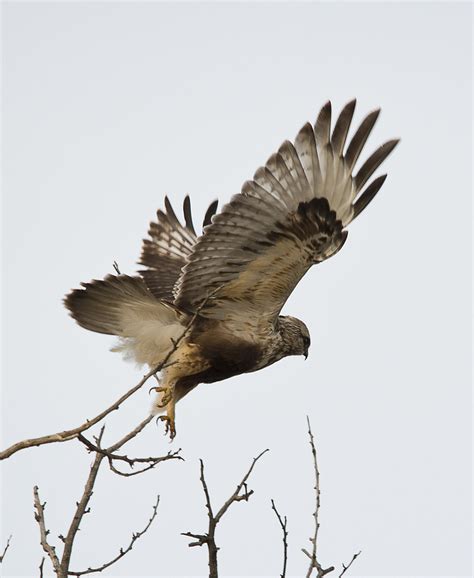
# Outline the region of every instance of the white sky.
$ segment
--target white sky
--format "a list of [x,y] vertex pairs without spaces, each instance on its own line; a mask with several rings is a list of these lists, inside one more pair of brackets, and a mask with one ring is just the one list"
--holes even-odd
[[[256,491],[249,502],[234,505],[219,529],[221,576],[277,576],[281,566],[281,536],[269,504],[272,496],[289,519],[290,575],[301,576],[307,568],[302,549],[312,531],[312,469],[304,416],[311,418],[319,452],[322,492],[320,559],[326,565],[347,561],[361,548],[352,576],[470,576],[470,312],[471,12],[470,4],[288,4],[3,3],[3,391],[2,448],[21,439],[75,426],[95,414],[138,381],[143,372],[108,351],[114,339],[78,329],[61,305],[62,296],[81,281],[104,277],[116,259],[124,272],[134,272],[143,236],[166,192],[178,205],[186,193],[191,193],[197,222],[211,199],[228,200],[286,138],[292,138],[329,97],[337,110],[354,95],[359,99],[356,119],[378,105],[384,109],[365,153],[389,138],[402,136],[402,142],[383,167],[390,175],[376,200],[351,227],[348,242],[336,257],[313,269],[298,287],[283,311],[304,319],[313,335],[309,360],[291,357],[261,372],[210,385],[202,385],[178,406],[178,437],[171,447],[153,425],[134,444],[129,453],[148,456],[182,446],[185,463],[168,463],[143,476],[127,479],[102,471],[73,556],[75,571],[110,559],[148,519],[157,492],[162,498],[156,525],[107,576],[198,576],[208,569],[205,549],[189,549],[181,531],[204,531],[207,517],[198,477],[198,457],[204,458],[215,505],[228,496],[254,456],[268,446],[271,450],[256,467],[249,486]],[[28,450],[3,463],[2,542],[14,535],[3,569],[7,576],[36,576],[42,554],[32,513],[32,486],[39,484],[53,543],[68,526],[92,459],[77,442]],[[143,418],[150,404],[146,388],[107,421],[106,439],[112,442]]]

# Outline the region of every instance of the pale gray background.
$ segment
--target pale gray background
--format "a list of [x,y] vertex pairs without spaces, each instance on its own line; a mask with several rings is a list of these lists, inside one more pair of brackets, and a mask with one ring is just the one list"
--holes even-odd
[[[125,272],[133,272],[143,234],[166,192],[178,203],[190,192],[198,219],[211,199],[227,200],[270,154],[331,98],[336,111],[353,95],[359,98],[356,120],[377,105],[384,109],[367,151],[388,138],[402,136],[403,142],[383,167],[390,175],[378,198],[352,227],[344,251],[306,275],[284,310],[305,320],[314,339],[309,359],[290,358],[256,374],[198,388],[178,408],[179,435],[171,447],[153,425],[135,443],[133,453],[147,455],[182,446],[186,463],[169,463],[143,477],[126,480],[103,470],[76,545],[73,567],[77,570],[109,559],[148,518],[156,492],[162,496],[158,522],[110,575],[192,576],[206,573],[206,551],[189,547],[179,532],[205,530],[206,514],[198,478],[198,457],[204,458],[215,505],[228,495],[255,455],[266,446],[272,450],[257,466],[250,485],[256,491],[249,504],[236,504],[219,529],[221,575],[277,576],[281,565],[281,534],[270,508],[271,496],[290,520],[290,575],[302,576],[307,562],[300,550],[312,531],[312,468],[305,427],[306,413],[311,417],[319,451],[322,489],[320,556],[323,564],[347,562],[358,548],[364,551],[351,573],[360,576],[470,575],[470,442],[469,315],[470,309],[471,7],[467,4],[61,4],[3,4],[4,319],[3,350],[3,447],[18,440],[74,426],[101,410],[137,381],[143,372],[107,351],[114,339],[80,330],[62,309],[61,296],[78,283],[111,272],[114,258]],[[35,576],[42,555],[32,512],[32,485],[39,484],[52,537],[66,530],[92,460],[77,442],[27,450],[4,463],[2,535],[15,534],[3,570],[9,576]],[[107,441],[132,428],[146,413],[150,403],[146,388],[108,421]]]

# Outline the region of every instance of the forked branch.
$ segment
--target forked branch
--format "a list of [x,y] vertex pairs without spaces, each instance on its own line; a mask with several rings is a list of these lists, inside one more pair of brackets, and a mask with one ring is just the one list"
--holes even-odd
[[199,534],[191,532],[184,532],[182,535],[195,539],[189,543],[189,547],[208,545],[208,553],[209,578],[218,578],[218,572],[217,553],[219,549],[215,540],[215,534],[217,526],[219,522],[234,502],[247,501],[253,493],[253,490],[248,490],[247,481],[251,474],[257,461],[270,450],[266,449],[253,459],[252,463],[249,469],[237,486],[235,490],[228,500],[221,507],[214,515],[207,483],[204,474],[204,463],[200,459],[200,479],[205,497],[207,511],[209,520],[207,533],[203,534]]
[[281,573],[280,578],[285,578],[286,574],[288,554],[288,546],[287,539],[288,535],[287,526],[287,518],[286,516],[282,519],[274,503],[274,499],[271,499],[272,510],[273,510],[277,518],[283,533],[283,568]]
[[[79,433],[78,440],[83,443],[89,452],[95,452],[100,454],[107,458],[109,464],[109,468],[115,473],[121,476],[129,477],[141,474],[156,467],[160,462],[176,459],[180,460],[184,459],[180,456],[181,448],[175,451],[169,451],[165,456],[151,457],[138,457],[132,458],[124,454],[120,454],[114,453],[113,447],[117,449],[126,441],[121,440],[109,448],[105,448],[101,447],[99,438],[94,438],[96,443],[94,443]],[[119,462],[126,463],[132,470],[136,464],[145,464],[143,468],[128,472],[124,472],[116,467],[115,462]],[[139,424],[133,431],[134,436],[146,426],[153,418],[153,416],[149,416]],[[128,438],[130,434],[125,437]]]
[[361,553],[361,551],[357,552],[359,553],[354,554],[351,560],[348,565],[342,564],[342,571],[339,575],[339,578],[343,578],[342,577],[350,567],[356,559]]
[[[118,555],[108,562],[97,568],[90,567],[86,570],[80,571],[71,571],[69,567],[76,536],[83,518],[90,510],[89,504],[100,467],[104,459],[108,459],[112,464],[114,460],[126,462],[132,467],[135,462],[148,464],[148,466],[135,473],[142,473],[155,466],[161,461],[172,459],[183,459],[177,454],[180,452],[169,453],[161,458],[130,458],[125,455],[116,453],[119,449],[139,433],[150,421],[153,417],[149,416],[139,424],[130,432],[108,448],[102,448],[102,441],[106,426],[102,426],[98,436],[94,438],[94,444],[82,436],[78,439],[91,451],[95,452],[95,457],[85,484],[82,496],[76,504],[76,509],[66,536],[59,536],[64,545],[61,557],[56,554],[55,547],[48,543],[48,531],[45,526],[44,515],[44,504],[40,504],[37,487],[34,491],[35,497],[36,519],[40,527],[41,545],[51,561],[54,570],[58,578],[66,578],[71,575],[78,576],[102,571],[111,566],[130,552],[137,540],[148,530],[156,516],[159,500],[159,496],[153,509],[153,514],[145,528],[140,532],[135,532],[129,544],[125,549],[121,548]],[[122,471],[120,475],[126,475]]]

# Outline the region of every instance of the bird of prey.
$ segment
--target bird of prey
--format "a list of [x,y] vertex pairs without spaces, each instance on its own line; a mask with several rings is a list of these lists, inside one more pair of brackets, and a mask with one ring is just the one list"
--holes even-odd
[[189,196],[183,201],[184,223],[179,221],[167,197],[164,211],[157,210],[157,222],[150,223],[149,238],[144,240],[139,263],[146,268],[134,276],[119,274],[86,283],[66,296],[65,305],[79,325],[92,331],[119,336],[120,342],[114,349],[151,368],[163,366],[153,412],[162,415],[171,438],[175,436],[175,403],[201,383],[211,383],[268,366],[288,355],[308,355],[311,335],[302,320],[279,314],[292,291],[311,266],[332,256],[340,250],[347,238],[346,226],[366,208],[384,183],[386,174],[367,182],[398,143],[398,139],[390,140],[376,149],[356,171],[355,166],[379,114],[379,109],[369,113],[347,141],[355,106],[355,99],[344,106],[331,131],[331,102],[326,102],[313,125],[306,122],[293,142],[285,141],[281,146],[217,215],[217,201],[210,205],[204,219],[202,235],[198,236],[193,225]]

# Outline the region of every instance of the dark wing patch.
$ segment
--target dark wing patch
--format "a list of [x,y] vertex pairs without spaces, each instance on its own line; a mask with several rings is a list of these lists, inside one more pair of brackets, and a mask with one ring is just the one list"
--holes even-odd
[[[186,196],[183,204],[184,226],[178,219],[169,199],[165,196],[165,211],[157,210],[157,222],[151,222],[148,233],[151,239],[144,239],[139,263],[149,268],[138,272],[143,278],[147,287],[156,298],[172,302],[174,298],[174,287],[188,258],[191,253],[197,238],[193,222],[190,198]],[[210,224],[211,220],[217,209],[217,201],[214,201],[208,208],[204,219],[203,226]]]

